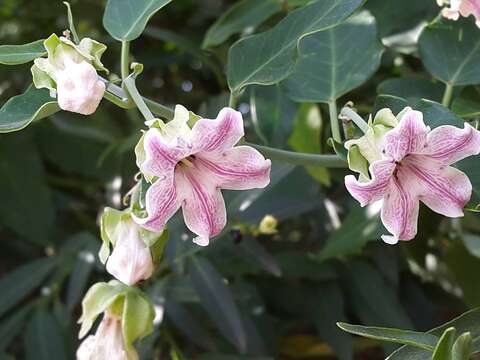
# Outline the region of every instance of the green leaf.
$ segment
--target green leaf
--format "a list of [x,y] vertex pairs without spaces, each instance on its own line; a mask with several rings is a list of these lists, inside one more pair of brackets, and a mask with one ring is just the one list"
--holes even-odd
[[80,41],[74,22],[73,15],[69,2],[65,1],[63,2],[67,9],[67,14],[69,26],[69,29],[72,35],[74,41],[78,44]]
[[43,40],[38,40],[33,42],[25,44],[19,45],[0,45],[0,64],[9,65],[17,65],[27,63],[33,60],[46,54],[46,51],[43,45]]
[[452,360],[469,360],[472,350],[472,337],[470,333],[471,332],[466,332],[458,337],[453,346],[452,353]]
[[463,85],[476,84],[480,83],[480,71],[478,64],[480,61],[480,39],[478,36],[478,29],[475,25],[472,19],[462,19],[456,22],[450,21],[447,22],[443,21],[431,24],[424,29],[419,40],[419,49],[422,60],[426,68],[431,74],[444,82],[456,86]]
[[362,12],[337,26],[305,37],[299,42],[299,57],[294,71],[284,83],[289,97],[297,102],[328,102],[336,99],[362,84],[372,76],[379,66],[383,48],[377,36],[375,20],[368,12]]
[[41,119],[49,116],[59,111],[60,109],[55,99],[51,98],[47,89],[37,89],[31,85],[24,94],[18,95],[8,100],[0,110],[0,133],[6,133],[20,130],[29,125],[32,121]]
[[445,330],[440,339],[433,353],[432,360],[452,360],[452,349],[456,331],[455,328],[452,327]]
[[340,228],[336,230],[329,236],[323,249],[314,256],[319,260],[323,261],[331,258],[358,255],[366,244],[371,241],[380,239],[380,237],[385,231],[382,225],[378,214],[368,215],[368,209],[354,207],[344,220]]
[[362,4],[363,0],[322,0],[310,4],[292,12],[274,27],[266,32],[242,39],[234,44],[229,50],[227,75],[229,86],[232,92],[239,93],[245,86],[253,84],[266,85],[275,84],[286,78],[293,69],[297,55],[297,47],[300,40],[305,36],[335,26],[349,16]]
[[125,343],[129,346],[132,346],[134,341],[141,339],[153,332],[153,321],[155,316],[155,312],[149,300],[144,295],[137,291],[131,291],[126,294],[124,305],[124,309],[122,317],[122,324]]
[[368,338],[400,344],[405,344],[409,345],[430,351],[433,351],[439,339],[438,337],[427,333],[405,330],[388,328],[363,326],[344,323],[338,323],[338,326],[343,330],[350,333]]
[[455,97],[452,103],[452,111],[462,118],[472,118],[480,116],[480,93],[478,87],[468,87],[463,89],[459,96]]
[[397,96],[404,99],[410,103],[415,103],[423,98],[439,102],[441,101],[444,90],[443,84],[439,82],[435,83],[423,78],[416,76],[404,76],[406,77],[393,78],[385,80],[378,85],[377,90],[377,94]]
[[292,130],[293,124],[293,120],[298,108],[297,104],[286,97],[282,88],[276,84],[272,86],[252,86],[250,93],[250,99],[251,119],[256,133],[263,143],[277,147],[284,147],[287,139]]
[[281,10],[281,1],[277,0],[242,0],[237,2],[226,11],[208,30],[205,36],[202,47],[205,48],[219,45],[228,39],[232,35],[243,31],[248,28],[253,28],[257,26],[274,14]]
[[27,326],[25,337],[26,360],[62,360],[66,359],[66,351],[63,338],[62,337],[62,330],[54,317],[43,309],[39,309],[33,316]]
[[465,233],[461,235],[463,242],[463,243],[470,254],[478,258],[480,258],[480,236],[476,234],[466,233]]
[[158,11],[173,0],[137,0],[133,1],[129,0],[108,0],[103,18],[103,24],[105,28],[111,36],[120,41],[131,41],[139,37],[144,30],[150,18]]
[[464,128],[463,127],[464,121],[461,119],[448,109],[442,105],[436,102],[428,100],[423,99],[413,106],[414,109],[422,112],[424,118],[425,124],[433,128],[443,125],[450,125]]
[[[318,154],[322,152],[321,140],[322,124],[322,118],[320,110],[316,104],[304,103],[301,106],[294,121],[294,129],[287,143],[295,150],[299,152],[312,153]],[[308,173],[322,184],[330,187],[330,174],[328,169],[320,167],[305,167]]]
[[43,258],[21,266],[13,271],[2,277],[0,281],[0,292],[2,295],[0,298],[0,317],[26,297],[42,284],[45,279],[52,271],[56,264],[56,258]]
[[30,303],[16,311],[3,321],[0,324],[0,353],[6,349],[9,345],[23,329],[26,318],[30,311],[33,303]]
[[189,272],[193,287],[201,299],[201,304],[224,336],[242,353],[246,351],[247,339],[242,320],[238,309],[235,303],[231,292],[216,269],[204,258],[196,256],[191,258]]
[[29,133],[3,135],[0,144],[0,188],[0,195],[2,202],[0,209],[0,223],[15,231],[20,236],[36,244],[44,245],[51,242],[50,234],[53,229],[55,218],[54,206],[51,196],[50,189],[47,184],[45,171],[38,150]]
[[[480,342],[478,341],[480,338],[480,308],[478,308],[467,312],[449,322],[446,323],[428,332],[430,334],[441,336],[447,328],[454,327],[457,331],[457,332],[462,334],[466,332],[470,332],[473,340],[473,352],[480,352]],[[405,345],[400,348],[389,356],[386,360],[431,360],[432,352]]]

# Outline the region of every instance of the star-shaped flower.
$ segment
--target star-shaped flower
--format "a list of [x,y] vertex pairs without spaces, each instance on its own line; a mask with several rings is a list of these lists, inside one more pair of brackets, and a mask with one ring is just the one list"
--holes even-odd
[[462,171],[450,166],[461,159],[480,153],[480,133],[467,123],[463,130],[449,125],[437,127],[432,131],[424,124],[422,112],[407,109],[401,119],[399,125],[386,134],[382,159],[372,162],[369,169],[372,179],[367,182],[359,182],[353,175],[345,176],[345,184],[350,194],[364,206],[378,200],[383,199],[381,218],[384,225],[392,235],[383,235],[382,239],[388,243],[394,244],[401,240],[411,240],[416,236],[419,205],[419,200],[436,212],[449,217],[463,217],[463,208],[470,198],[473,189],[469,179]]

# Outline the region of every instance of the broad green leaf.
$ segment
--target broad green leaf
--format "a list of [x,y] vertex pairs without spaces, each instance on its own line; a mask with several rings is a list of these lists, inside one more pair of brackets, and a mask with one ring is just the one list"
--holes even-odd
[[455,328],[452,327],[445,330],[445,331],[440,338],[436,347],[433,353],[432,360],[452,360],[452,349],[456,331]]
[[439,82],[435,83],[423,78],[416,76],[407,76],[403,77],[393,78],[385,80],[378,85],[377,89],[377,93],[383,95],[391,95],[403,98],[410,103],[419,101],[421,99],[426,99],[441,102],[444,89],[444,85]]
[[466,332],[458,337],[455,342],[453,346],[452,353],[452,360],[469,360],[471,355],[472,349],[472,337],[470,333]]
[[224,336],[242,353],[246,351],[247,339],[243,323],[238,309],[235,303],[231,292],[216,269],[205,259],[197,256],[191,258],[189,272],[193,287],[201,299],[201,304]]
[[413,106],[414,109],[422,112],[423,114],[425,124],[433,128],[443,125],[450,125],[463,128],[464,121],[461,119],[448,109],[442,105],[436,102],[428,100],[422,99]]
[[369,242],[375,240],[379,240],[381,236],[385,231],[382,225],[378,213],[369,214],[369,208],[363,209],[355,206],[344,220],[340,228],[336,230],[329,236],[323,249],[314,256],[321,261],[336,257],[345,257],[360,254],[364,246]]
[[444,82],[456,86],[463,85],[476,84],[480,83],[480,71],[478,64],[480,61],[480,39],[478,36],[478,29],[475,25],[472,19],[462,19],[456,22],[450,21],[446,22],[442,21],[431,24],[424,29],[419,40],[419,49],[422,60],[426,68],[431,74]]
[[286,78],[293,70],[297,56],[297,48],[299,41],[305,36],[335,26],[350,15],[362,4],[363,0],[324,0],[315,2],[292,12],[274,27],[268,31],[242,39],[234,44],[229,50],[227,75],[229,86],[232,92],[238,93],[246,86],[251,84],[268,85],[275,84]]
[[340,288],[337,283],[331,282],[320,287],[318,293],[318,300],[314,302],[314,310],[313,310],[315,326],[319,336],[330,345],[340,360],[351,360],[353,357],[353,342],[351,336],[343,332],[336,326],[336,322],[342,319],[346,319],[343,295]]
[[53,229],[55,214],[50,189],[47,184],[46,176],[42,161],[39,155],[38,149],[29,133],[2,135],[0,143],[0,174],[4,174],[0,178],[0,195],[2,202],[0,209],[0,223],[13,230],[19,235],[33,243],[44,245],[51,242],[50,236]]
[[472,118],[480,116],[480,93],[478,87],[467,87],[461,92],[459,96],[455,97],[452,103],[452,111],[462,118]]
[[33,42],[25,44],[19,45],[0,45],[0,64],[9,65],[15,65],[27,63],[33,60],[46,54],[46,51],[43,45],[43,40],[38,40]]
[[2,295],[0,298],[0,317],[4,314],[28,295],[32,293],[36,288],[40,286],[45,279],[52,271],[56,264],[56,258],[43,258],[21,266],[13,271],[2,277],[0,281],[0,292]]
[[254,126],[255,131],[257,135],[263,143],[280,148],[285,147],[286,141],[292,130],[293,126],[293,120],[298,108],[297,104],[286,97],[282,88],[276,84],[272,86],[252,86],[250,93],[250,100],[251,120]]
[[297,63],[293,72],[284,82],[289,98],[299,102],[330,102],[359,86],[371,77],[379,66],[383,48],[377,36],[375,20],[368,12],[363,12],[335,27],[306,36],[300,40],[298,49],[299,55]]
[[466,233],[465,233],[461,235],[463,242],[463,243],[470,254],[478,258],[480,258],[480,236],[476,234]]
[[142,33],[150,18],[158,11],[173,0],[108,0],[103,18],[103,24],[105,28],[111,36],[120,41],[131,41],[139,37]]
[[[473,340],[473,352],[475,353],[480,352],[480,308],[478,308],[467,312],[452,320],[428,332],[428,333],[439,337],[443,334],[445,330],[453,326],[459,334],[470,332]],[[405,345],[390,355],[386,360],[431,360],[432,352]]]
[[44,89],[37,89],[31,85],[24,94],[13,97],[6,102],[0,110],[0,133],[6,133],[20,130],[29,125],[32,121],[41,119],[49,116],[59,111],[60,109],[55,99],[50,97],[48,90]]
[[[288,143],[295,151],[309,153],[314,153],[318,154],[322,152],[321,138],[322,126],[322,118],[320,110],[316,104],[306,103],[301,105],[301,106],[294,121],[294,129],[288,141]],[[307,172],[322,184],[330,187],[330,174],[328,169],[320,167],[306,167]]]
[[338,326],[343,330],[349,333],[377,340],[401,344],[405,344],[430,351],[433,351],[439,339],[437,336],[431,334],[407,330],[377,327],[372,327],[348,324],[346,323],[338,323]]
[[400,97],[391,95],[379,95],[375,100],[374,106],[372,112],[373,117],[376,113],[376,112],[384,108],[388,108],[392,110],[392,111],[396,116],[400,112],[407,106],[410,104],[404,99]]
[[26,355],[26,360],[66,360],[66,354],[65,343],[62,334],[62,330],[54,317],[43,309],[38,309],[37,311],[30,320],[27,326],[25,337],[24,336]]
[[242,0],[237,2],[226,11],[208,30],[205,36],[202,47],[205,48],[219,45],[228,39],[232,35],[257,26],[267,19],[276,12],[280,11],[282,4],[280,0]]

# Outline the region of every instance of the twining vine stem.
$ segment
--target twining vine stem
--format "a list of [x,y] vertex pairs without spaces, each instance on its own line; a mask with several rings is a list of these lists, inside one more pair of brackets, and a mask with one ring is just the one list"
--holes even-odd
[[331,125],[331,129],[333,138],[336,142],[341,143],[341,135],[339,125],[338,115],[336,101],[334,98],[333,100],[332,100],[328,102],[329,112],[330,121]]
[[341,109],[340,116],[349,119],[354,122],[357,127],[364,133],[366,133],[369,129],[369,128],[368,124],[364,121],[362,117],[361,117],[351,108],[347,106],[346,106]]
[[[135,79],[130,75],[124,81],[124,86],[132,98],[131,100],[122,88],[108,82],[105,98],[120,107],[126,109],[137,107],[147,120],[155,118],[152,112],[168,120],[172,120],[175,112],[169,108],[150,99],[141,96],[135,85]],[[347,168],[347,163],[337,155],[327,155],[303,153],[284,150],[250,143],[245,143],[250,146],[254,147],[264,155],[270,159],[289,163],[297,165],[334,168]],[[337,131],[339,136],[338,120],[336,120],[337,126]],[[335,119],[337,118],[335,106]]]
[[453,92],[453,85],[447,82],[446,85],[442,101],[442,105],[448,108],[450,104]]

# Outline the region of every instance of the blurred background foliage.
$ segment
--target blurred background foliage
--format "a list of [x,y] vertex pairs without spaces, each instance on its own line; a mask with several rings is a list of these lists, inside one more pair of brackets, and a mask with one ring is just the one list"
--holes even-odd
[[[476,275],[480,266],[478,215],[467,211],[465,219],[450,221],[422,207],[417,239],[394,247],[380,242],[383,229],[375,208],[362,209],[348,196],[343,185],[344,169],[303,168],[275,162],[272,171],[272,183],[268,189],[226,193],[230,222],[227,230],[206,249],[191,244],[191,236],[177,217],[172,220],[165,257],[153,280],[144,287],[156,305],[158,316],[154,334],[139,343],[142,359],[197,359],[208,360],[267,359],[382,359],[395,348],[375,341],[351,337],[334,325],[339,321],[426,331],[480,304],[480,286]],[[136,110],[123,111],[104,100],[96,113],[88,118],[62,112],[36,123],[21,132],[0,135],[0,359],[72,359],[77,345],[79,303],[89,285],[110,278],[95,256],[100,246],[98,217],[104,206],[122,207],[122,197],[134,184],[135,166],[133,149],[144,123]],[[228,49],[239,37],[269,29],[296,7],[305,6],[307,0],[176,0],[152,18],[144,34],[131,44],[133,59],[144,64],[146,69],[137,83],[142,94],[164,104],[182,104],[199,114],[211,117],[229,101],[225,71]],[[359,81],[354,90],[338,88],[338,106],[351,99],[363,116],[397,96],[416,103],[421,97],[440,102],[444,86],[427,74],[409,30],[434,19],[440,11],[433,0],[369,0],[364,7],[372,15],[373,37],[364,41],[376,46],[361,61],[379,63],[370,70],[373,75]],[[293,80],[281,85],[247,88],[237,106],[245,114],[248,141],[305,152],[332,152],[325,142],[329,135],[328,108],[320,102],[288,98],[288,91],[297,84]],[[0,44],[20,44],[44,38],[67,27],[66,10],[60,1],[4,0],[0,2]],[[103,61],[113,73],[119,73],[120,44],[108,36],[101,23],[105,2],[98,0],[71,0],[78,32],[110,46]],[[0,66],[0,102],[23,92],[32,81],[28,65],[14,67]],[[457,114],[475,120],[480,110],[479,88],[472,85],[456,89],[457,98],[452,107]],[[267,213],[279,220],[278,232],[272,235],[260,234],[257,227]],[[359,40],[352,36],[346,39],[346,47],[354,48]],[[233,6],[212,31],[208,29]],[[380,50],[379,37],[386,46]]]

